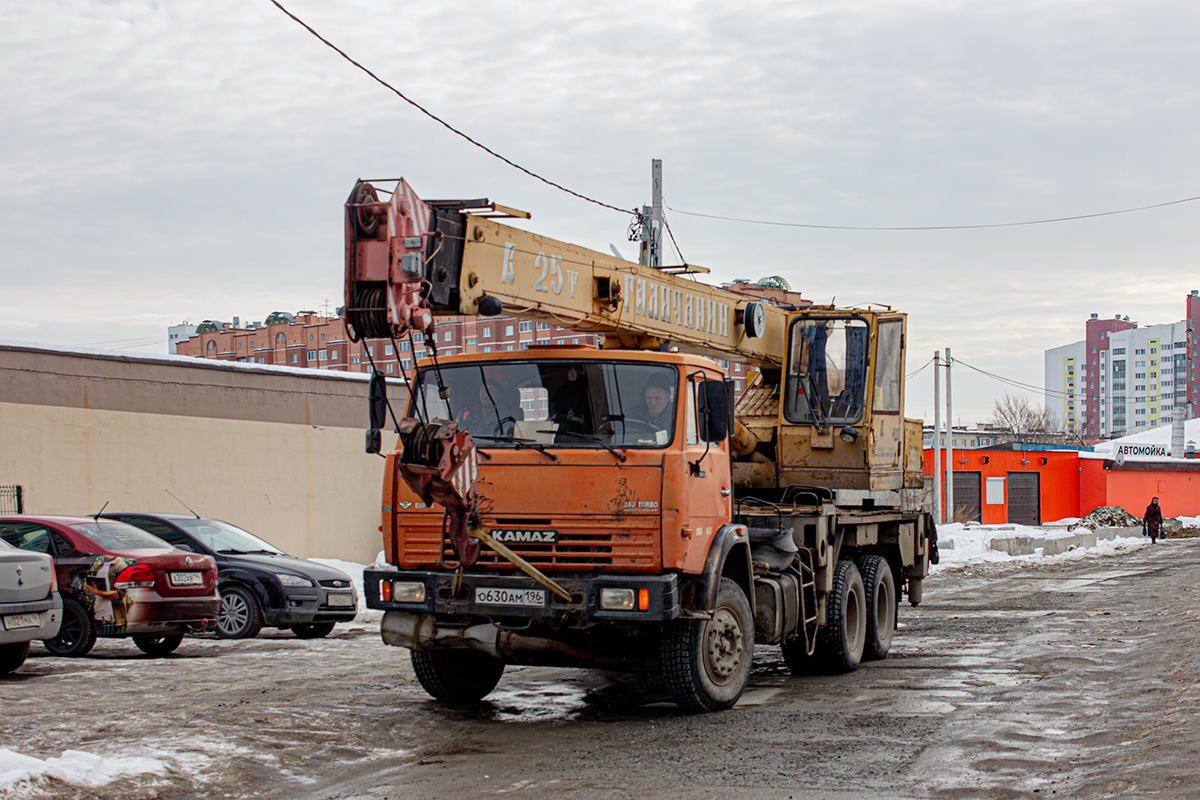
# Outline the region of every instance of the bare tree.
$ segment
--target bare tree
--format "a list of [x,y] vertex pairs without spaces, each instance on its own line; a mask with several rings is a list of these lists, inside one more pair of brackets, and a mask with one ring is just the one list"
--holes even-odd
[[1008,434],[1009,441],[1022,442],[1047,443],[1062,440],[1062,433],[1052,413],[1048,409],[1036,406],[1025,396],[1007,393],[1000,399],[995,401],[992,413],[992,425]]

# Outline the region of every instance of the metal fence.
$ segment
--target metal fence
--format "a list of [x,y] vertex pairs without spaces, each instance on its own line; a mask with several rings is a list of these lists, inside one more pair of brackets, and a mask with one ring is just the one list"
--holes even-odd
[[24,513],[23,502],[23,488],[17,484],[13,486],[0,486],[0,513],[15,513],[19,514]]

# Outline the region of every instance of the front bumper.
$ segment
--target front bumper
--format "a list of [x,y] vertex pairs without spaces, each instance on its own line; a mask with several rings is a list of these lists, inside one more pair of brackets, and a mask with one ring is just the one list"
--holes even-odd
[[328,589],[324,586],[312,587],[284,587],[280,607],[263,609],[267,626],[283,628],[325,622],[345,622],[353,620],[357,613],[357,595],[353,588]]
[[[525,575],[499,574],[492,572],[464,572],[458,594],[453,593],[454,572],[368,569],[364,573],[364,590],[367,608],[389,611],[497,619],[551,619],[572,618],[589,621],[656,622],[675,619],[680,616],[678,576],[674,574],[658,575],[623,574],[602,576],[555,574],[550,577],[573,597],[568,603]],[[600,608],[600,590],[606,587],[628,588],[648,591],[649,601],[646,610],[614,611]],[[477,602],[477,589],[504,589],[516,592],[541,589],[545,600],[539,605],[502,605]],[[425,601],[418,603],[403,603],[381,600],[381,583],[388,581],[417,582],[425,585]]]

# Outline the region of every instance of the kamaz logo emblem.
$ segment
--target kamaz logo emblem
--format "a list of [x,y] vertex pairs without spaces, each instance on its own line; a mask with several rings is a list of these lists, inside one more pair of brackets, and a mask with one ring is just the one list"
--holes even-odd
[[552,530],[492,529],[489,534],[497,541],[506,544],[555,544],[558,540],[558,531]]

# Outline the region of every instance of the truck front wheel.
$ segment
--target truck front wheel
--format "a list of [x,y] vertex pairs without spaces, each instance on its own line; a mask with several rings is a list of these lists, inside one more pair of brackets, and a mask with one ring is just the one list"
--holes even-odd
[[484,652],[466,649],[425,651],[411,651],[411,662],[418,680],[427,693],[436,699],[447,702],[466,703],[479,701],[493,690],[499,682],[505,666],[502,661]]
[[721,578],[712,618],[705,620],[675,620],[664,625],[662,644],[663,671],[666,685],[677,705],[689,711],[715,711],[727,709],[736,704],[748,682],[753,654],[753,626],[750,605],[740,586],[729,578]]

